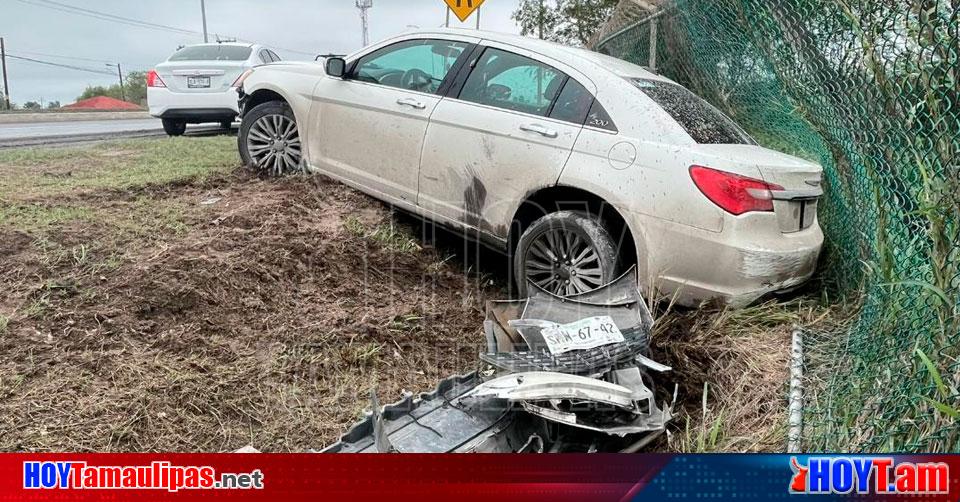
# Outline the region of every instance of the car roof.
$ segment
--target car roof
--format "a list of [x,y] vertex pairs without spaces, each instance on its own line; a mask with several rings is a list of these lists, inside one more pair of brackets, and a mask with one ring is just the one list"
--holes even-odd
[[621,77],[634,78],[644,78],[668,81],[670,80],[649,71],[641,66],[619,59],[581,48],[573,47],[525,36],[498,32],[460,28],[438,28],[440,29],[421,30],[405,33],[405,35],[451,35],[466,36],[515,46],[526,49],[563,62],[570,63],[572,57],[607,70]]
[[259,44],[240,42],[215,42],[211,43],[205,43],[185,45],[184,47],[189,47],[212,46],[229,46],[248,47],[252,48],[257,46]]

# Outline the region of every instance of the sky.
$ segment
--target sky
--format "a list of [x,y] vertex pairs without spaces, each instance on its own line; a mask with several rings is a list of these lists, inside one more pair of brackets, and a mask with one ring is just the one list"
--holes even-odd
[[[7,54],[80,67],[110,74],[101,74],[55,67],[8,58],[8,75],[12,101],[22,104],[27,101],[73,103],[87,85],[110,85],[118,82],[115,63],[120,63],[124,73],[133,70],[147,70],[165,59],[181,45],[202,43],[202,35],[178,33],[94,18],[70,12],[63,5],[72,6],[116,16],[202,33],[201,0],[0,0],[0,37],[4,37]],[[208,31],[212,41],[215,34],[238,37],[272,47],[284,59],[313,60],[308,54],[351,52],[361,47],[360,15],[353,0],[206,0]],[[413,29],[438,27],[445,23],[445,6],[442,0],[374,0],[374,6],[369,12],[371,42]],[[481,13],[481,29],[517,33],[519,29],[510,17],[519,2],[515,0],[485,0]],[[451,15],[451,26],[475,27],[475,17],[462,25]]]

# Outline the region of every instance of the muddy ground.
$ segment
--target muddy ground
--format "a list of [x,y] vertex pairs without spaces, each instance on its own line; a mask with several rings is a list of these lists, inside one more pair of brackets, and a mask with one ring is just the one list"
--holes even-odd
[[[266,451],[304,451],[329,445],[368,408],[372,389],[386,403],[405,391],[430,390],[443,376],[473,370],[482,338],[483,301],[507,297],[504,258],[425,227],[348,188],[318,176],[263,180],[238,165],[231,138],[185,138],[124,142],[52,152],[0,153],[0,450],[67,451],[230,451],[249,444]],[[792,300],[738,313],[661,311],[654,355],[677,367],[682,412],[670,434],[655,448],[686,451],[782,449],[789,332],[792,323],[816,320],[823,309]],[[705,382],[709,388],[706,407],[701,404]]]

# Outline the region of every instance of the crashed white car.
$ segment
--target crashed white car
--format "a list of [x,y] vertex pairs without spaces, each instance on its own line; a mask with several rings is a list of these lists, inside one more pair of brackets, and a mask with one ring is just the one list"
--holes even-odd
[[150,115],[161,119],[164,130],[169,136],[179,136],[185,132],[187,124],[210,122],[220,123],[223,128],[229,129],[239,113],[236,86],[240,77],[248,68],[281,60],[272,50],[255,44],[222,42],[217,43],[192,45],[180,48],[164,62],[159,64],[147,73],[147,98]]
[[635,263],[644,287],[656,288],[687,305],[711,298],[742,305],[767,293],[793,288],[813,275],[823,240],[816,216],[822,189],[819,165],[759,146],[729,118],[680,85],[627,62],[587,51],[517,36],[475,31],[444,29],[405,34],[379,43],[344,58],[328,57],[323,64],[276,64],[252,70],[241,80],[242,123],[238,144],[244,162],[275,174],[303,169],[324,173],[399,208],[460,231],[510,253],[521,294],[526,288],[525,277],[543,289],[562,295],[575,295],[601,286]]

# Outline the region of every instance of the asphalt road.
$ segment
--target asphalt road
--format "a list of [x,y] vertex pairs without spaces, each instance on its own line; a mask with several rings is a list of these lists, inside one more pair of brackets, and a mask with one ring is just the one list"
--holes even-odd
[[[0,147],[29,146],[40,146],[101,140],[124,137],[159,136],[164,134],[160,119],[122,119],[115,120],[20,123],[0,123]],[[220,130],[216,125],[192,125],[187,128],[187,135],[204,134]]]
[[157,119],[135,119],[133,120],[110,120],[55,122],[35,123],[20,123],[0,124],[0,141],[12,140],[35,139],[64,136],[110,134],[127,133],[137,131],[157,131],[162,130],[161,121]]

